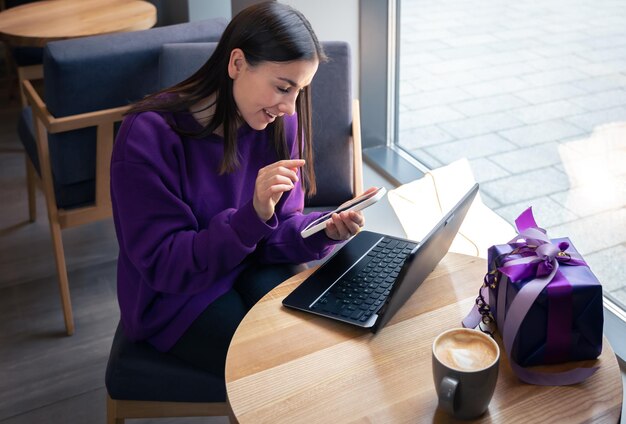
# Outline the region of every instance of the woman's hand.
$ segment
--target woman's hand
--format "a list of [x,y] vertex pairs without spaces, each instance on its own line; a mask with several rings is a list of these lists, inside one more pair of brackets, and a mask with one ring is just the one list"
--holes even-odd
[[298,181],[297,170],[305,164],[305,160],[296,159],[294,160],[282,160],[269,165],[259,170],[255,184],[255,189],[253,199],[253,205],[256,212],[260,219],[265,222],[269,220],[274,214],[275,208],[283,193],[292,190]]
[[365,219],[360,211],[344,211],[338,214],[336,213],[332,214],[326,225],[325,232],[328,237],[335,240],[346,240],[358,233],[365,222]]
[[[338,214],[333,214],[326,225],[325,232],[328,237],[335,240],[346,240],[358,233],[365,223],[365,219],[360,211],[345,211]],[[370,187],[361,195],[366,195],[378,190],[376,187]]]

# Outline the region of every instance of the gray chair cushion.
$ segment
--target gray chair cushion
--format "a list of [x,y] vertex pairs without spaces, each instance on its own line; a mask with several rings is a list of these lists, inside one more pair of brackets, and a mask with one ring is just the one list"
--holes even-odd
[[348,142],[352,132],[352,109],[350,49],[348,44],[344,42],[322,42],[323,46],[330,61],[321,64],[312,82],[312,123],[316,178],[318,193],[312,198],[307,200],[307,206],[336,206],[353,197],[353,169],[352,162],[353,156],[352,143]]
[[184,80],[189,77],[194,73],[207,61],[214,51],[218,43],[215,42],[211,43],[170,43],[162,45],[159,61],[159,84],[160,88],[166,88],[174,85]]
[[105,381],[107,391],[111,398],[118,400],[156,401],[167,402],[224,402],[226,398],[225,383],[223,379],[190,365],[167,353],[161,353],[145,342],[132,342],[124,336],[122,326],[118,325],[113,341],[106,370]]
[[158,64],[161,47],[164,43],[183,42],[202,42],[218,40],[227,22],[223,19],[212,19],[150,29],[146,30],[67,40],[48,43],[44,51],[44,71],[45,75],[46,103],[50,112],[56,117],[60,117],[123,105],[139,99],[158,88]]

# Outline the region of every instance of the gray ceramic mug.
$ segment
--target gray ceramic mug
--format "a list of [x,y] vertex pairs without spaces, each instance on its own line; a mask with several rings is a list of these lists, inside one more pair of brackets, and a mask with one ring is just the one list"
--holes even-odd
[[490,336],[477,330],[462,328],[455,328],[442,333],[433,341],[432,356],[432,366],[434,382],[438,397],[440,407],[453,416],[460,419],[471,419],[482,415],[487,409],[494,392],[498,375],[500,352],[498,345]]

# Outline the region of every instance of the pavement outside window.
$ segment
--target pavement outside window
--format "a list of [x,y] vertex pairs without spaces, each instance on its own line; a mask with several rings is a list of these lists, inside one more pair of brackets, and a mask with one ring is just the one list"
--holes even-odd
[[483,202],[510,223],[528,206],[532,206],[536,217],[552,237],[569,236],[603,284],[605,294],[626,309],[626,145],[626,3],[621,0],[522,0],[514,2],[495,0],[402,0],[400,51],[399,145],[431,169],[447,165],[461,158],[468,158],[475,178],[480,183]]

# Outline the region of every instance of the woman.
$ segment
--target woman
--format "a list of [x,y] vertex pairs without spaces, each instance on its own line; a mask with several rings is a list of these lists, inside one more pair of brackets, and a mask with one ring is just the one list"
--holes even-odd
[[147,340],[153,346],[222,377],[228,344],[239,322],[257,300],[293,273],[291,265],[325,257],[335,244],[356,234],[364,223],[362,214],[354,212],[335,214],[324,230],[304,240],[299,233],[321,213],[302,214],[305,192],[315,193],[311,137],[309,84],[325,55],[310,25],[301,13],[277,1],[250,6],[232,19],[210,59],[198,72],[178,85],[145,98],[132,107],[118,133],[111,163],[111,188],[115,225],[120,248],[118,264],[118,298],[125,335],[133,340]]

